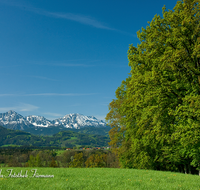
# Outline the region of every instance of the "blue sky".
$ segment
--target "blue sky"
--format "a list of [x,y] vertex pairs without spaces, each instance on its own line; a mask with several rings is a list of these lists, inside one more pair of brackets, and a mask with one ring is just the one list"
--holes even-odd
[[11,110],[11,109],[25,116],[32,115],[39,115],[51,119],[58,118],[70,113],[78,113],[89,116],[93,115],[99,119],[104,119],[108,111],[108,105],[115,97],[115,91],[122,81],[126,79],[131,68],[128,65],[127,52],[130,44],[137,46],[139,42],[136,32],[142,28],[148,25],[147,21],[151,21],[156,14],[162,15],[162,8],[165,4],[167,9],[173,9],[176,4],[177,0],[156,0],[152,1],[146,0],[141,1],[127,0],[75,0],[71,1],[67,0],[0,0],[0,81],[0,114]]

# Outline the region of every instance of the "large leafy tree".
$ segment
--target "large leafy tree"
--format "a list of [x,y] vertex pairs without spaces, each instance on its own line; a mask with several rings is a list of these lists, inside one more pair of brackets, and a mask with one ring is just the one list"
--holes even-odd
[[199,152],[198,148],[200,144],[200,116],[200,57],[200,27],[199,23],[200,17],[200,4],[199,0],[184,0],[178,1],[173,11],[163,7],[163,17],[156,15],[146,28],[136,32],[141,43],[136,46],[130,45],[128,52],[129,65],[131,69],[130,75],[127,78],[116,91],[116,98],[109,104],[109,112],[106,118],[111,127],[110,136],[111,140],[110,144],[115,152],[119,157],[122,167],[160,169],[178,170],[180,165],[187,165],[200,166]]

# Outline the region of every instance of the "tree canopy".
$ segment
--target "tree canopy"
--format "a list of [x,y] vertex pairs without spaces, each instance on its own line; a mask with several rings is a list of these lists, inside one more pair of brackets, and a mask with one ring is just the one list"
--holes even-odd
[[120,162],[122,167],[166,170],[181,170],[183,166],[187,172],[192,167],[198,167],[200,163],[200,70],[200,27],[199,23],[200,17],[200,4],[199,0],[184,0],[178,1],[173,10],[166,10],[165,5],[163,8],[163,16],[156,15],[145,29],[143,28],[136,33],[141,43],[136,46],[129,45],[128,55],[129,65],[131,69],[129,76],[122,83],[116,91],[116,98],[109,105],[109,112],[106,117],[106,119],[112,128],[109,133],[111,141],[110,144],[115,152],[119,156]]

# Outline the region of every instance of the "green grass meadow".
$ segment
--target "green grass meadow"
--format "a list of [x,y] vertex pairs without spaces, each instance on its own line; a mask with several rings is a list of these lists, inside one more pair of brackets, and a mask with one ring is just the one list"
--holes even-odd
[[[10,168],[6,167],[2,167],[2,169],[0,181],[0,189],[4,190],[22,190],[26,189],[31,190],[46,190],[50,189],[61,190],[65,189],[74,190],[95,190],[99,189],[106,190],[108,189],[113,190],[130,190],[134,189],[143,190],[161,189],[172,190],[170,189],[195,190],[200,189],[200,176],[194,175],[190,175],[177,173],[156,171],[148,170],[124,169],[108,168],[40,168],[24,168],[14,167]],[[9,172],[5,171],[8,169],[13,169],[12,174],[18,174],[22,169],[22,175],[24,175],[27,169],[28,177],[24,178],[19,178],[9,177],[8,179]],[[32,169],[37,169],[37,175],[54,175],[54,178],[38,178],[32,177],[34,172],[31,172]]]

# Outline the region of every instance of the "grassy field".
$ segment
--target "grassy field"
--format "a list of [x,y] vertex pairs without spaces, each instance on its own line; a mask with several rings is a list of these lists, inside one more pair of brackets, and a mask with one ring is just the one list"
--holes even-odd
[[57,156],[61,155],[67,150],[56,150]]
[[[196,175],[188,175],[177,173],[146,170],[125,169],[99,168],[14,168],[16,167],[8,168],[3,168],[2,166],[1,170],[2,170],[0,178],[0,189],[13,190],[27,189],[30,190],[46,190],[50,189],[61,190],[65,189],[74,190],[95,190],[99,189],[106,190],[108,189],[113,190],[137,190],[148,190],[161,189],[172,190],[170,189],[195,190],[200,189],[200,177]],[[8,169],[13,169],[12,175],[16,174],[15,176],[22,170],[21,175],[25,175],[26,170],[28,177],[23,178],[9,177],[10,172],[5,171]],[[32,169],[38,169],[36,175],[54,175],[53,178],[41,178],[32,177],[35,171],[31,172]]]

